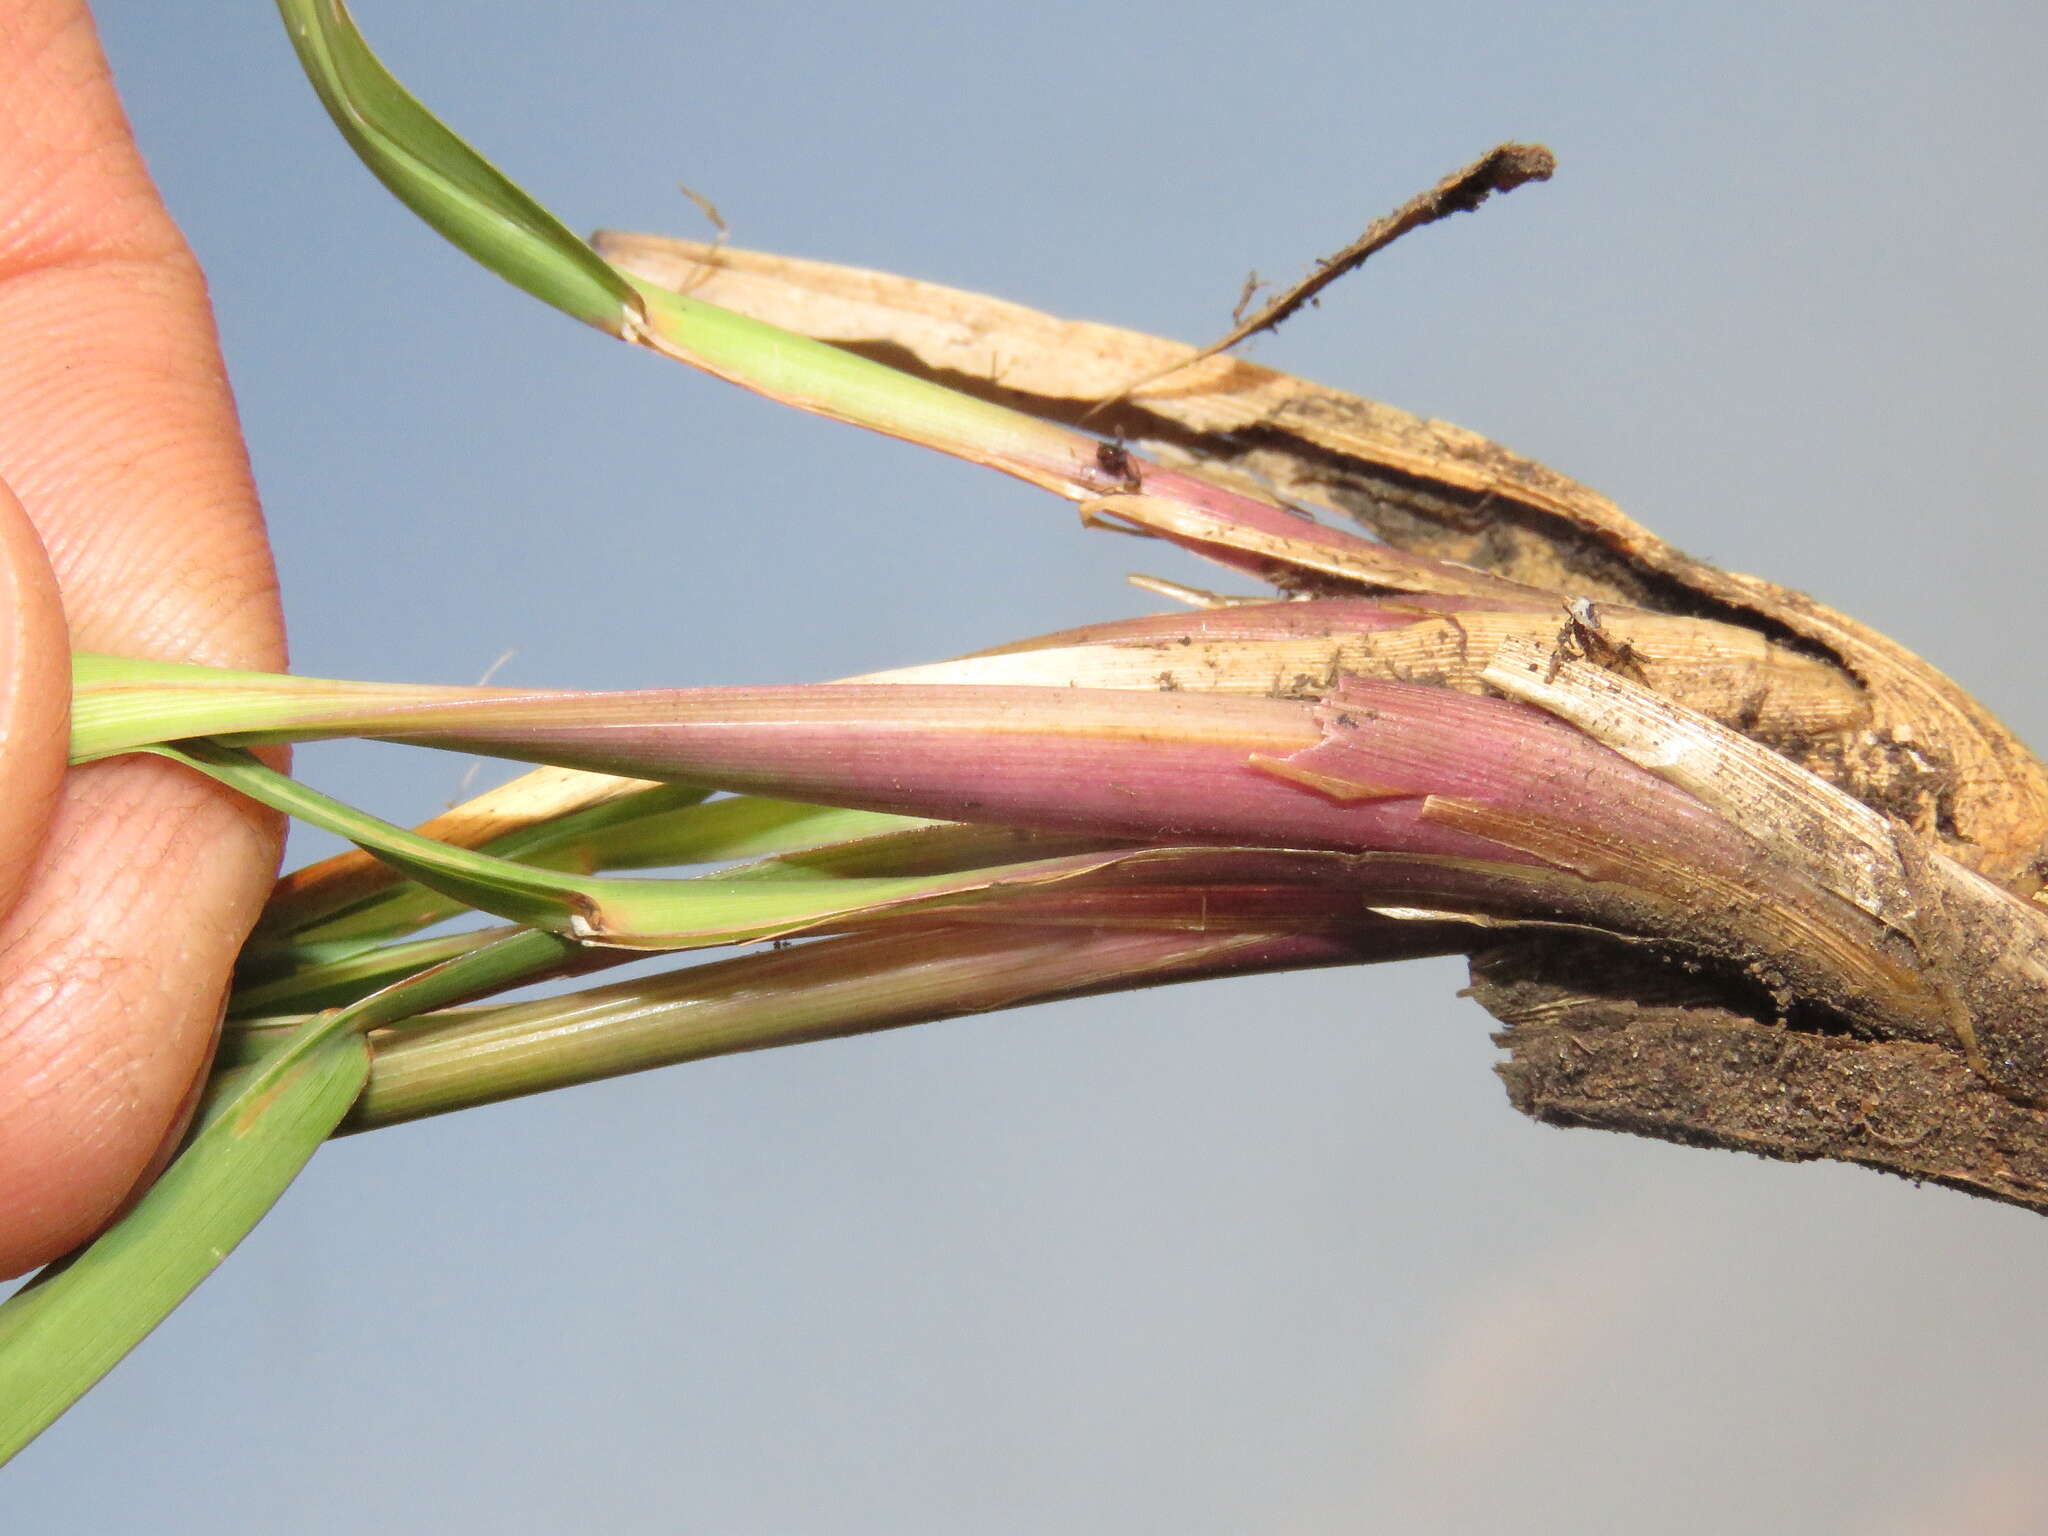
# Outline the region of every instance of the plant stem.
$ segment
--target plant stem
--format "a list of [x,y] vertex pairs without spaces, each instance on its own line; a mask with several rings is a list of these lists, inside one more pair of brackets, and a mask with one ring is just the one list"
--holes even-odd
[[1470,930],[1460,925],[1366,919],[1346,935],[957,927],[847,936],[691,967],[667,976],[623,982],[576,995],[474,1010],[376,1034],[371,1078],[341,1130],[362,1130],[664,1065],[881,1030],[1066,997],[1212,977],[1453,952],[1470,944]]

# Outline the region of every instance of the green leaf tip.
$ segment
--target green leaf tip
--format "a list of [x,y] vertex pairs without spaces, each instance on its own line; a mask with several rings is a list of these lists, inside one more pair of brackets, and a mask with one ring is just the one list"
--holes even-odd
[[404,203],[461,250],[508,281],[575,318],[616,336],[637,333],[644,313],[635,289],[565,225],[493,166],[414,98],[371,51],[341,0],[278,0],[278,7],[302,66],[334,123],[365,165]]

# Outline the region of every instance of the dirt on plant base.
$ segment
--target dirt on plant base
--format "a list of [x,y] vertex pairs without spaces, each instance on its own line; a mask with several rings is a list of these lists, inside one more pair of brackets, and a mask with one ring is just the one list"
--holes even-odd
[[1470,994],[1505,1026],[1494,1037],[1509,1055],[1498,1067],[1513,1107],[1544,1123],[1625,1131],[1689,1145],[1720,1147],[1788,1161],[1839,1159],[2048,1213],[2048,1114],[1997,1092],[1956,1052],[1930,1044],[1862,1039],[1817,1010],[1779,1019],[1762,991],[1717,979],[1641,947],[1604,940],[1545,937],[1513,941],[1473,955]]

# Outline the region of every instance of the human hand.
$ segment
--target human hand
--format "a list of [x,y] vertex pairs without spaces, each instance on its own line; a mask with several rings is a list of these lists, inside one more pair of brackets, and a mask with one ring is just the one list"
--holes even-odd
[[198,268],[158,198],[128,131],[83,0],[12,0],[0,18],[0,483],[0,913],[0,1277],[23,1272],[88,1238],[154,1171],[189,1115],[211,1050],[234,956],[268,889],[278,852],[278,826],[235,796],[161,760],[126,757],[64,773],[70,648],[265,669],[285,663],[275,579]]

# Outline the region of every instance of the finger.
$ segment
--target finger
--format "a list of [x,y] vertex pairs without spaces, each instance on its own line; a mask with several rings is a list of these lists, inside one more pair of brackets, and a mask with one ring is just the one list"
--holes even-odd
[[[12,0],[0,39],[0,365],[0,469],[41,532],[78,648],[266,669],[284,662],[274,579],[199,276],[137,157],[81,0]],[[81,1241],[120,1207],[186,1108],[218,1022],[231,960],[267,889],[276,854],[276,828],[231,796],[162,762],[129,758],[73,773],[20,903],[0,925],[0,1274],[16,1273]]]
[[56,806],[66,760],[70,682],[68,637],[56,583],[34,528],[10,490],[0,484],[0,916],[12,910],[29,879]]

